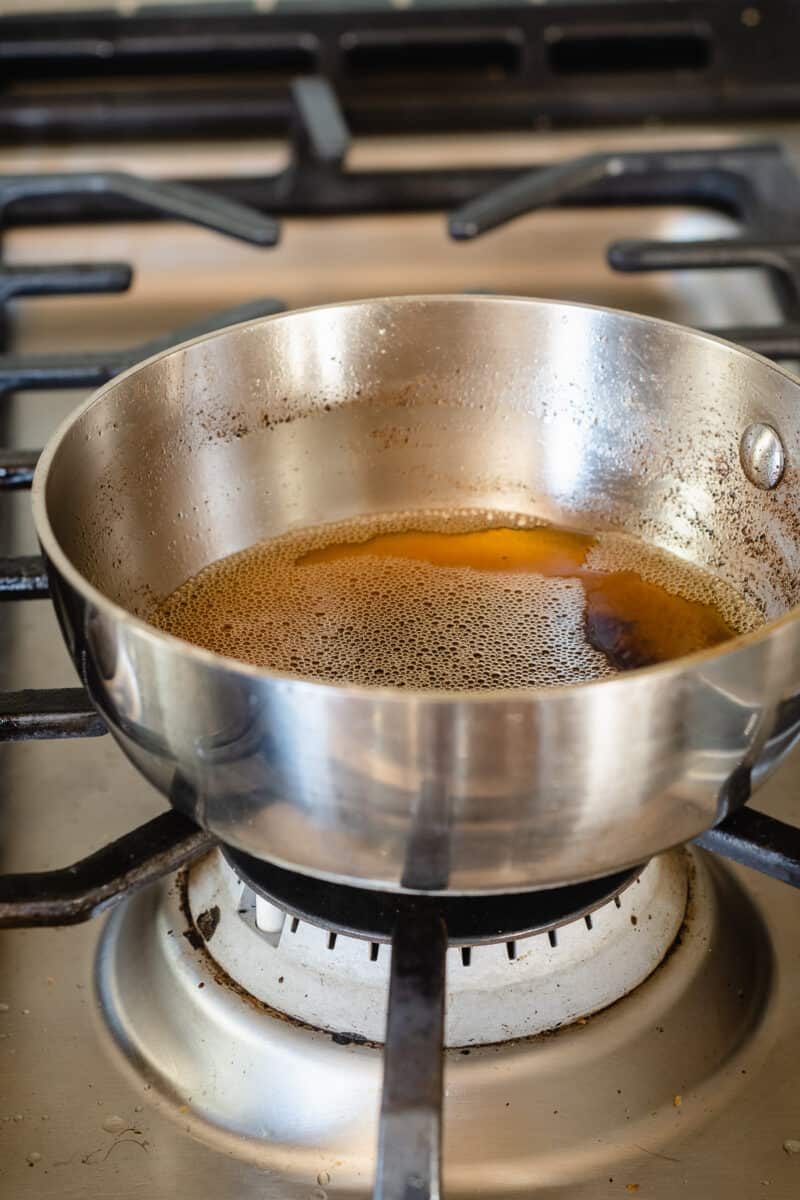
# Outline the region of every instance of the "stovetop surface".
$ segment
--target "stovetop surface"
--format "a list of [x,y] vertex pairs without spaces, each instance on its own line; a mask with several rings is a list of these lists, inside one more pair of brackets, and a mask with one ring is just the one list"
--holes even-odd
[[[464,246],[447,242],[441,214],[288,220],[280,247],[264,251],[173,223],[15,229],[3,237],[7,262],[130,259],[137,275],[126,295],[37,300],[19,305],[14,328],[14,350],[47,352],[137,344],[219,309],[269,293],[293,306],[378,294],[476,289],[583,300],[638,310],[705,326],[769,322],[779,317],[772,293],[759,270],[617,275],[605,263],[605,245],[621,237],[713,238],[736,232],[731,219],[691,208],[544,210]],[[369,1165],[357,1181],[344,1160],[354,1140],[343,1113],[342,1135],[315,1146],[308,1135],[294,1177],[280,1176],[256,1150],[245,1160],[194,1122],[191,1097],[165,1097],[122,1061],[103,1023],[92,978],[102,921],[70,929],[5,932],[0,939],[0,1194],[20,1200],[176,1197],[299,1198],[370,1194]],[[651,1118],[659,1136],[648,1139],[647,1116],[631,1124],[611,1078],[600,1081],[597,1069],[615,1038],[624,1056],[626,1021],[640,1028],[648,1012],[637,992],[588,1024],[557,1035],[567,1061],[586,1059],[586,1082],[603,1106],[619,1102],[618,1121],[599,1140],[587,1124],[584,1150],[568,1174],[522,1172],[513,1156],[492,1180],[460,1169],[460,1147],[445,1140],[445,1195],[529,1195],[604,1200],[635,1192],[643,1197],[742,1200],[762,1195],[788,1200],[800,1192],[800,1155],[784,1148],[800,1141],[800,949],[796,935],[798,894],[785,885],[727,866],[763,915],[773,954],[765,1005],[725,1069],[694,1095],[670,1078],[654,1025],[651,1057],[640,1070],[665,1072],[664,1096],[682,1095],[666,1136],[663,1111]],[[5,871],[44,869],[72,861],[163,809],[163,804],[107,738],[3,745],[0,755],[0,858]],[[353,148],[350,165],[553,161],[592,150],[716,145],[779,138],[800,161],[800,134],[794,127],[655,129],[581,134],[359,141]],[[11,689],[75,684],[50,605],[44,601],[4,606],[0,638],[0,686]],[[445,1109],[457,1104],[464,1071],[485,1080],[486,1110],[475,1119],[503,1146],[506,1082],[516,1104],[526,1103],[519,1084],[527,1060],[553,1043],[534,1042],[447,1056]],[[152,175],[172,173],[174,148],[133,147],[2,151],[0,168],[21,171],[118,165]],[[4,445],[38,446],[83,393],[24,393],[8,404]],[[227,149],[210,143],[192,146],[186,174],[243,173],[279,160],[281,148],[243,143]],[[797,751],[758,795],[758,807],[795,823],[800,822],[800,758]],[[26,492],[5,495],[0,510],[0,554],[36,552]],[[380,1052],[367,1046],[335,1046],[344,1078],[360,1062],[374,1072]],[[550,1097],[532,1092],[528,1099],[531,1128],[554,1115]],[[280,1073],[263,1079],[264,1089],[281,1087]]]

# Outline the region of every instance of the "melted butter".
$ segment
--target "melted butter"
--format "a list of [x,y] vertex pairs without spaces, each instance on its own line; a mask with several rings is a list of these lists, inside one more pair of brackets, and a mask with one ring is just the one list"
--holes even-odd
[[607,534],[594,536],[499,514],[465,510],[455,513],[402,514],[303,531],[261,543],[204,569],[164,601],[150,617],[157,626],[209,649],[265,667],[329,681],[454,689],[518,687],[586,681],[711,648],[759,623],[760,618],[728,585],[673,556],[627,536]]
[[712,647],[737,634],[711,603],[687,599],[637,575],[634,571],[599,572],[586,565],[587,555],[598,543],[596,537],[547,525],[530,528],[495,528],[465,533],[394,532],[380,535],[360,543],[337,543],[313,550],[298,560],[298,565],[349,560],[363,556],[425,562],[434,566],[500,573],[535,573],[546,578],[581,580],[586,597],[587,639],[619,669],[651,665]]

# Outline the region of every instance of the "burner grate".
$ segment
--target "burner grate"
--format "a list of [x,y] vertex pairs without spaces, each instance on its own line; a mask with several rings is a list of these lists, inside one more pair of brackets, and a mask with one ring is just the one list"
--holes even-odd
[[621,204],[694,203],[726,212],[742,225],[742,233],[728,239],[676,242],[617,240],[608,247],[608,265],[620,272],[762,268],[768,272],[785,321],[777,326],[742,326],[708,330],[776,360],[794,360],[800,356],[800,178],[778,145],[768,144],[718,150],[610,154],[597,153],[551,167],[539,167],[523,172],[463,205],[447,218],[451,238],[469,241],[522,215],[556,204]]
[[697,844],[707,850],[759,871],[800,889],[800,829],[748,807],[743,807],[696,839]]
[[39,454],[39,450],[11,449],[0,449],[0,490],[11,490],[24,489],[31,486],[34,470]]
[[[82,687],[54,689],[29,689],[20,691],[0,693],[0,741],[43,740],[71,737],[101,736],[107,728]],[[10,597],[0,594],[0,599]]]
[[[91,171],[87,172],[0,175],[0,218],[6,227],[27,222],[31,206],[45,212],[49,203],[68,203],[82,220],[90,219],[94,203],[126,204],[137,216],[185,221],[261,246],[271,246],[278,240],[279,226],[273,218],[238,201],[188,184],[169,181],[155,181],[118,171]],[[125,290],[117,287],[92,290]],[[29,268],[33,275],[38,268]],[[73,274],[80,269],[72,267]]]
[[177,870],[212,847],[214,839],[181,814],[171,809],[73,865],[49,871],[0,876],[0,928],[45,926],[74,924],[96,916],[118,900],[121,894],[131,895],[146,885]]
[[[512,3],[484,6],[447,2],[383,5],[203,5],[188,20],[179,6],[106,5],[106,11],[6,16],[1,58],[6,86],[0,118],[0,134],[7,140],[130,139],[281,135],[293,117],[288,82],[292,75],[322,73],[342,96],[348,118],[360,134],[418,130],[512,129],[662,118],[733,117],[797,113],[800,102],[794,47],[796,13],[791,0],[772,0],[767,9],[709,0],[677,1],[653,10],[652,0],[628,0],[624,5],[582,0],[560,5]],[[135,76],[139,87],[123,86]]]
[[[249,302],[217,313],[165,336],[138,346],[112,351],[49,355],[28,355],[0,354],[0,398],[10,393],[28,390],[83,387],[96,388],[135,364],[180,342],[195,338],[233,324],[282,312],[285,306],[278,300],[267,298]],[[28,462],[36,452],[24,451]],[[10,486],[1,476],[0,488]]]

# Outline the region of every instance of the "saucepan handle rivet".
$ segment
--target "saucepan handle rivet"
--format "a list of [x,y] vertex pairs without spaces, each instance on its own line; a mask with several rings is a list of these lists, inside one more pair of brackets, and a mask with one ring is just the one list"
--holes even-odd
[[785,467],[785,451],[779,435],[771,425],[760,422],[754,422],[745,429],[740,441],[740,461],[745,474],[750,482],[764,490],[770,490],[776,487],[783,476]]

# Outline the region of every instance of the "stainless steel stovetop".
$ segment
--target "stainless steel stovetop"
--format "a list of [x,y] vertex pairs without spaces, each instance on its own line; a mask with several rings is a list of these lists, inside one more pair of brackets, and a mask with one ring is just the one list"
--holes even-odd
[[[377,1047],[337,1037],[337,990],[353,984],[367,1035],[380,1014],[386,954],[342,938],[330,949],[324,932],[260,913],[240,953],[236,918],[248,916],[239,885],[206,862],[188,885],[224,896],[232,941],[218,944],[225,971],[187,941],[176,881],[156,885],[106,919],[71,929],[0,933],[0,1196],[9,1200],[137,1200],[141,1197],[319,1200],[369,1196],[373,1177],[381,1060]],[[529,989],[507,1020],[512,1039],[481,1047],[480,1026],[466,1017],[445,1065],[445,1196],[533,1196],[557,1200],[609,1200],[634,1193],[653,1200],[789,1199],[800,1194],[800,894],[783,884],[693,853],[673,869],[690,882],[689,910],[669,908],[661,884],[638,908],[635,890],[562,937],[560,946],[476,947],[467,958],[451,950],[450,991],[466,1015],[502,1005],[503,980]],[[728,218],[682,207],[541,211],[466,246],[447,242],[440,215],[288,220],[280,248],[262,251],[179,225],[53,227],[13,231],[3,242],[8,262],[130,259],[137,275],[126,296],[36,300],[18,306],[14,349],[45,352],[136,344],[220,308],[269,292],[294,306],[373,294],[477,288],[578,299],[630,308],[706,326],[767,323],[779,317],[771,291],[758,270],[617,276],[605,264],[605,244],[617,237],[719,238],[736,229]],[[0,754],[0,845],[4,871],[43,870],[73,861],[164,808],[108,738],[3,745]],[[556,160],[599,148],[713,146],[779,137],[800,162],[800,130],[682,129],[355,143],[350,165]],[[75,684],[49,603],[32,601],[2,608],[0,687],[13,689]],[[155,176],[171,174],[174,151],[133,145],[76,151],[3,151],[0,168],[17,171],[116,165]],[[648,917],[670,941],[677,923],[680,941],[646,980],[617,1001],[585,939],[615,939],[623,966],[648,938]],[[9,403],[10,443],[39,446],[80,393],[23,394]],[[558,1033],[524,1035],[539,994],[550,1004],[570,945],[595,991],[585,1008],[552,1008]],[[208,145],[185,151],[183,173],[206,175],[264,170],[264,147]],[[26,492],[2,497],[0,554],[36,552]],[[757,797],[760,809],[800,822],[799,760],[797,752]],[[314,1020],[288,1022],[229,985],[239,972],[274,1005],[277,981],[292,977]]]

